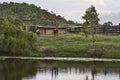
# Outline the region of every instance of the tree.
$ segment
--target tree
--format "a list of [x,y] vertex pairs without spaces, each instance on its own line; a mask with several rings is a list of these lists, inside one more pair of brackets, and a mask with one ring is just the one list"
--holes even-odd
[[[5,53],[4,55],[30,55],[30,53],[31,53],[36,49],[36,45],[37,37],[34,33],[25,31],[21,29],[22,21],[17,18],[9,17],[11,18],[0,18],[0,52]],[[2,55],[4,54],[0,54],[1,55]]]
[[108,27],[114,24],[110,21],[107,22],[106,22],[101,26],[106,27]]
[[94,6],[93,5],[87,9],[84,16],[81,18],[85,20],[84,24],[87,26],[94,27],[94,28],[98,26],[99,26],[99,22],[100,18],[99,20],[97,12]]
[[88,27],[88,26],[91,27],[92,31],[92,35],[93,47],[94,49],[95,40],[95,36],[96,32],[95,28],[99,26],[99,21],[100,19],[98,17],[97,11],[93,5],[87,9],[83,17],[81,18],[85,20],[83,24]]

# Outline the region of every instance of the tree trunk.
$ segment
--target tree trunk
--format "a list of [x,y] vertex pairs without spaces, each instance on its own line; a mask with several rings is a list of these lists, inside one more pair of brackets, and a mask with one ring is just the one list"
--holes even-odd
[[96,32],[94,27],[93,29],[92,38],[93,44],[93,48],[95,48],[95,40],[96,42],[95,37]]
[[96,51],[95,44],[96,41],[95,36],[96,32],[95,27],[91,28],[93,29],[92,36],[92,41],[93,51],[94,57],[96,55]]

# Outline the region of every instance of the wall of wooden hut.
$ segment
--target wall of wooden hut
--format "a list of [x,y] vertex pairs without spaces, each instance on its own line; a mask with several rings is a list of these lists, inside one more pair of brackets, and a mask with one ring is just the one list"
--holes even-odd
[[53,34],[53,30],[56,29],[58,29],[58,33],[61,34],[67,33],[66,32],[66,28],[64,27],[59,27],[59,28],[55,26],[39,26],[36,28],[40,30],[40,34]]

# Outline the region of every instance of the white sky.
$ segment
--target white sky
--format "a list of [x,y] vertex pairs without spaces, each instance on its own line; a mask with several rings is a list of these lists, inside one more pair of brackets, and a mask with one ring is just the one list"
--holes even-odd
[[62,16],[69,20],[72,20],[78,22],[82,22],[83,20],[82,21],[82,16],[83,16],[86,9],[92,5],[94,5],[96,8],[99,14],[99,17],[101,21],[100,22],[102,23],[107,21],[111,21],[115,24],[116,24],[120,23],[120,0],[0,0],[0,2],[10,2],[10,1],[14,2],[18,2],[20,3],[25,2],[30,4],[34,4],[41,7],[43,9],[45,9],[49,11],[49,12],[52,11],[57,14]]

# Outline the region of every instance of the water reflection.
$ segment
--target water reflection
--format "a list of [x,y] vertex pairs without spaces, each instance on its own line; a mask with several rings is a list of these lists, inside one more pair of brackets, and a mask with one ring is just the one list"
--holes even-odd
[[29,76],[27,77],[32,76],[36,74],[36,70],[35,70],[33,65],[34,63],[30,61],[26,61],[16,60],[8,60],[6,61],[0,61],[0,80],[22,80],[22,78],[27,76]]
[[0,61],[0,80],[120,80],[120,63],[118,62],[78,62],[66,61],[68,62],[62,61],[50,61],[28,60],[3,60],[5,61]]

